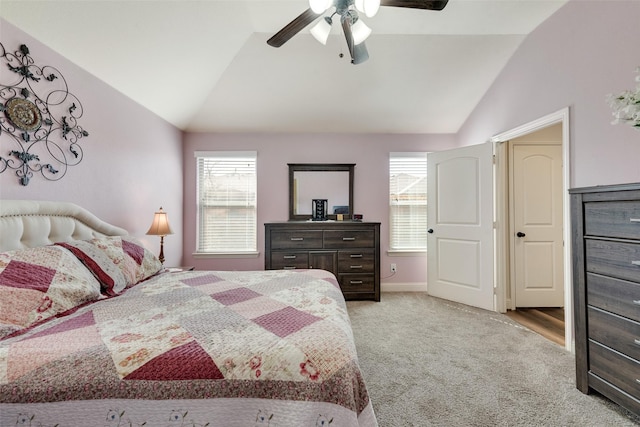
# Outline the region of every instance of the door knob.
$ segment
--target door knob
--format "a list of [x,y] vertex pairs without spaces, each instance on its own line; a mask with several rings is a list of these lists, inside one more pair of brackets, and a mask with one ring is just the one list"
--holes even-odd
[[525,233],[521,232],[517,232],[516,236],[520,238],[523,237],[527,236],[526,235]]
[[431,229],[429,229],[426,231],[431,234],[435,231],[434,230],[430,228]]

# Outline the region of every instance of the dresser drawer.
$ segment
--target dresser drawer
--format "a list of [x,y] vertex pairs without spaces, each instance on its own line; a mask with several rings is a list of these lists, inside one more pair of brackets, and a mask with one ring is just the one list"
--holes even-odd
[[634,396],[640,396],[640,362],[625,356],[595,342],[589,341],[589,370],[600,377],[630,394]]
[[343,292],[375,292],[375,284],[374,275],[356,274],[340,274],[338,277],[341,288]]
[[324,230],[324,248],[354,248],[356,247],[361,248],[371,248],[375,247],[375,234],[374,230]]
[[611,202],[589,202],[584,204],[584,223],[586,235],[608,237],[635,239],[640,239],[640,201],[613,201]]
[[279,230],[277,231],[271,231],[271,245],[272,249],[305,249],[322,248],[322,230]]
[[601,240],[590,239],[586,239],[585,243],[586,247],[586,264],[588,272],[595,273],[618,278],[638,282],[640,282],[640,244]]
[[373,273],[375,270],[375,256],[373,250],[360,250],[356,251],[338,251],[338,271],[341,273]]
[[640,322],[640,283],[631,282],[591,273],[586,273],[587,303],[591,305]]
[[588,307],[589,338],[594,340],[639,361],[640,361],[640,323],[610,313],[593,307]]
[[271,269],[308,269],[308,261],[309,259],[308,252],[294,252],[289,251],[285,252],[271,252]]

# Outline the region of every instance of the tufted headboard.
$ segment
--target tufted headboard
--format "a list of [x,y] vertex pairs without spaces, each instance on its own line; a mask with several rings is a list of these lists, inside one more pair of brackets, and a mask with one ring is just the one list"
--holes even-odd
[[0,252],[11,250],[48,245],[57,242],[88,239],[95,237],[107,236],[128,235],[127,231],[123,229],[104,222],[85,209],[75,204],[67,202],[37,201],[27,200],[0,200]]

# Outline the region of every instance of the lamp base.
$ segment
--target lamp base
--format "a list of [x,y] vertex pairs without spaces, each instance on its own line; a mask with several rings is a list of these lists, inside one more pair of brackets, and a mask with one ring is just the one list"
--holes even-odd
[[164,236],[159,236],[161,237],[161,241],[159,257],[158,258],[162,265],[164,264],[164,259],[165,261],[163,250],[163,242]]

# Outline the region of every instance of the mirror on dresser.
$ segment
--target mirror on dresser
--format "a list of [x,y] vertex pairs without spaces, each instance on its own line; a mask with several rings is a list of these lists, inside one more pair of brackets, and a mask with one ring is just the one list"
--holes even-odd
[[353,214],[353,185],[355,164],[288,164],[289,168],[289,220],[307,220],[312,218],[313,200],[327,200],[327,219],[335,220],[338,214],[342,214],[344,219],[351,219]]

